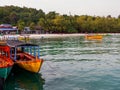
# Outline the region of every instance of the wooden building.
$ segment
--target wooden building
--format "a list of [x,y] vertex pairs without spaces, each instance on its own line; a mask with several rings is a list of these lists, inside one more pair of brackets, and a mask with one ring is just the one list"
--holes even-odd
[[1,24],[0,27],[0,34],[16,34],[18,31],[17,27],[13,27],[12,25],[8,24]]

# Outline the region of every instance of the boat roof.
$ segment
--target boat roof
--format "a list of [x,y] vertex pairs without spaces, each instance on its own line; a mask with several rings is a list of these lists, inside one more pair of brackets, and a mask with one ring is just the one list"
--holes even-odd
[[7,40],[6,43],[8,46],[13,47],[28,46],[37,46],[39,45],[27,43],[17,40]]
[[18,30],[16,28],[0,28],[0,31],[9,31]]

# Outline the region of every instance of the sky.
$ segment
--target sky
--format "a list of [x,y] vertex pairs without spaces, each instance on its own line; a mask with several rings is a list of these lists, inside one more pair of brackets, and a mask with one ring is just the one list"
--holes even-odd
[[23,7],[34,8],[38,9],[37,10],[41,9],[46,13],[47,13],[51,11],[55,11],[56,13],[65,14],[71,15],[69,14],[76,15],[83,15],[100,16],[106,16],[111,15],[113,17],[118,17],[119,14],[120,16],[120,0],[0,0],[0,6],[11,5]]

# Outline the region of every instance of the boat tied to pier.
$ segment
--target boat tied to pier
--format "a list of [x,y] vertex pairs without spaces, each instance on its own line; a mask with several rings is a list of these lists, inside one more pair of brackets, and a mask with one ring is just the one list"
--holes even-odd
[[32,72],[37,73],[39,72],[43,62],[43,59],[40,58],[40,49],[38,45],[34,44],[27,43],[17,40],[9,40],[8,39],[7,44],[10,48],[10,56],[11,58],[15,63],[16,64],[20,67],[28,71]]
[[88,40],[102,40],[103,39],[103,35],[99,34],[87,34],[86,36],[85,34],[85,39]]

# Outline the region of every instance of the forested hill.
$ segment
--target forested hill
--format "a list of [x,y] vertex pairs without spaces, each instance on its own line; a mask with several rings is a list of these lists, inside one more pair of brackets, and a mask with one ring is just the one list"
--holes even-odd
[[106,17],[95,16],[81,15],[69,15],[63,14],[65,15],[59,15],[61,14],[54,12],[56,11],[52,11],[46,14],[43,10],[39,10],[32,8],[23,7],[23,8],[15,6],[3,6],[5,7],[0,7],[0,24],[4,23],[8,23],[13,25],[18,26],[19,30],[24,30],[22,29],[26,26],[28,26],[33,30],[35,27],[36,26],[42,27],[45,31],[49,31],[53,33],[111,33],[119,33],[120,31],[120,16],[119,14],[118,18],[111,17],[111,15],[109,15]]

